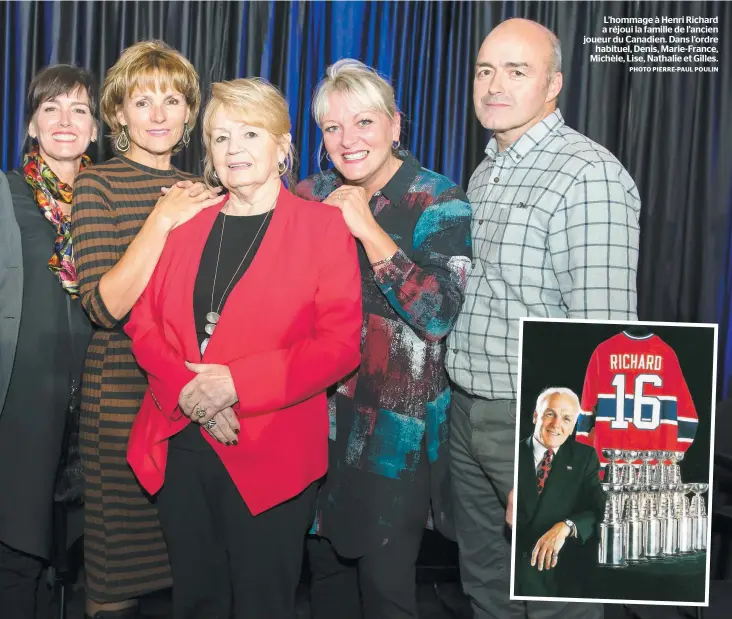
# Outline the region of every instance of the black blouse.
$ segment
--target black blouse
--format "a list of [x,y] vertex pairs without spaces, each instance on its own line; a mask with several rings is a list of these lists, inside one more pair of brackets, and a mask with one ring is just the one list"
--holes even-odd
[[[209,336],[204,329],[208,323],[206,316],[211,311],[221,314],[230,293],[241,279],[251,264],[268,228],[272,211],[266,213],[248,216],[233,216],[219,213],[215,221],[203,251],[194,289],[194,315],[199,347]],[[210,449],[202,435],[199,424],[192,423],[170,440],[170,447],[192,450]]]

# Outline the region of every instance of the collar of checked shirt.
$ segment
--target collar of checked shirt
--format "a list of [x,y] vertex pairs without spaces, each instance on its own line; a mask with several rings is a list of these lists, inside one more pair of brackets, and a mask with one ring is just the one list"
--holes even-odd
[[498,152],[498,144],[496,138],[492,137],[487,146],[485,152],[490,159],[494,160],[499,156],[508,155],[516,163],[520,162],[534,148],[538,145],[554,131],[564,125],[564,120],[558,107],[556,110],[528,130],[520,137],[507,149],[501,153]]

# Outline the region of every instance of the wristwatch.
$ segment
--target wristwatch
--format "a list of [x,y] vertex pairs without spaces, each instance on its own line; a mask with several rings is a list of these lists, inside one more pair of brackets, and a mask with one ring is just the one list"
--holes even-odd
[[573,521],[569,520],[570,519],[566,519],[563,521],[570,529],[570,537],[577,537],[576,531],[576,527]]

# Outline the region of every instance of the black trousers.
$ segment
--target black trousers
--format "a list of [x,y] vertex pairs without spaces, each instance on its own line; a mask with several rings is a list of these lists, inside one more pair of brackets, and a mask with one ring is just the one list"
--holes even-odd
[[309,564],[312,576],[311,587],[311,619],[417,619],[416,566],[423,530],[395,535],[383,546],[357,559],[346,559],[338,555],[330,542],[323,537],[309,537],[307,543]]
[[16,550],[0,542],[0,614],[3,619],[33,619],[36,615],[36,604],[39,581],[45,565],[42,559]]
[[317,484],[313,484],[296,497],[257,516],[252,515],[219,458],[213,450],[193,451],[171,448],[168,455],[165,483],[158,497],[159,513],[170,557],[173,581],[173,619],[296,619],[296,594],[301,572],[306,534],[314,518]]

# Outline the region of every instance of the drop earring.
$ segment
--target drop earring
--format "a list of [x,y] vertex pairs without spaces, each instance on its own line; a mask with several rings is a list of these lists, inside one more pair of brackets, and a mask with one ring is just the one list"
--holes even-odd
[[128,151],[130,147],[130,143],[129,138],[127,132],[127,127],[123,125],[122,130],[118,136],[115,142],[116,149],[120,152],[124,153]]

